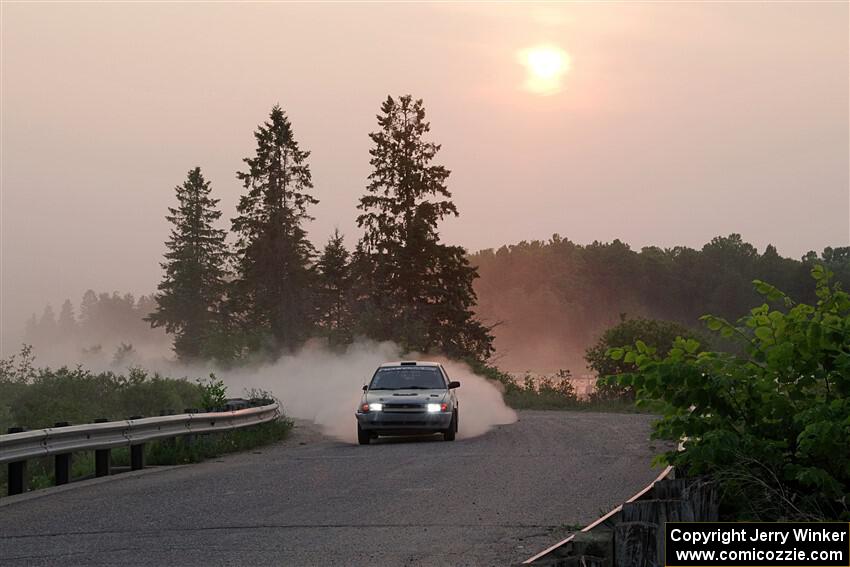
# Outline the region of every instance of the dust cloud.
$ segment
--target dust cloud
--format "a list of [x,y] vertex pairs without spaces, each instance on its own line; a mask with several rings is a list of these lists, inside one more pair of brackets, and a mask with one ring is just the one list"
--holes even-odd
[[356,442],[356,434],[354,412],[360,399],[362,385],[368,382],[379,364],[397,360],[429,360],[441,362],[452,380],[461,381],[461,387],[457,391],[461,413],[458,436],[463,439],[482,435],[496,425],[514,423],[517,419],[516,412],[504,403],[499,384],[475,374],[466,364],[440,357],[403,352],[398,346],[390,342],[379,343],[363,340],[354,343],[343,352],[332,352],[319,340],[309,342],[295,354],[282,356],[276,362],[252,362],[236,368],[223,369],[210,365],[186,365],[175,362],[161,344],[147,343],[119,357],[112,353],[119,347],[109,344],[96,352],[68,344],[36,349],[37,363],[55,367],[62,364],[79,364],[91,370],[121,372],[134,367],[176,378],[185,377],[190,380],[208,377],[211,372],[226,383],[229,397],[239,397],[253,389],[265,390],[280,400],[286,416],[313,421],[325,434],[346,442]]
[[514,423],[517,419],[516,412],[505,404],[498,386],[493,382],[475,374],[467,365],[442,358],[412,354],[401,355],[398,347],[391,343],[358,342],[352,345],[342,354],[332,353],[319,344],[309,344],[296,354],[282,357],[273,364],[258,365],[218,374],[233,392],[253,388],[261,388],[271,392],[282,401],[286,414],[292,417],[310,420],[319,425],[326,434],[347,442],[356,442],[354,411],[360,399],[362,385],[370,380],[375,368],[384,362],[403,359],[418,360],[433,360],[441,362],[452,380],[461,381],[461,388],[457,391],[462,414],[459,424],[458,438],[468,438],[482,435],[496,425]]

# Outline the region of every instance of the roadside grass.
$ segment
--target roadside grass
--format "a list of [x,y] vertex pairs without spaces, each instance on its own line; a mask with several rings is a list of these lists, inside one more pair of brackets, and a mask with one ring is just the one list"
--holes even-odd
[[127,419],[131,416],[155,416],[164,413],[178,413],[187,408],[201,408],[206,385],[200,382],[190,382],[186,377],[172,378],[150,373],[138,368],[131,368],[125,373],[103,372],[97,373],[81,368],[35,368],[29,358],[14,367],[14,356],[0,362],[0,434],[6,433],[8,428],[18,426],[34,429],[49,427],[60,421],[72,424],[90,423],[99,418],[111,420]]
[[[245,451],[285,439],[293,427],[292,420],[282,417],[276,420],[237,430],[182,437],[174,439],[155,441],[145,445],[145,466],[173,465],[195,463],[227,454]],[[54,486],[53,457],[29,460],[27,466],[27,484],[29,491]],[[78,452],[73,454],[71,475],[72,481],[94,477],[95,471],[94,452]],[[123,469],[129,469],[130,461],[129,448],[119,447],[111,451],[111,463],[115,473],[123,472]],[[7,468],[4,464],[0,470],[0,498],[5,497],[7,493]]]
[[611,400],[593,398],[583,399],[572,398],[563,396],[556,396],[523,390],[506,391],[503,395],[506,404],[515,409],[562,411],[578,411],[624,413],[658,413],[648,408],[638,407],[631,400],[609,399]]
[[290,419],[282,418],[277,420],[242,429],[206,435],[199,435],[192,438],[183,437],[178,440],[167,440],[151,444],[145,451],[146,464],[155,465],[172,465],[194,463],[225,454],[244,451],[283,440],[291,431],[293,424]]
[[475,373],[499,383],[505,403],[514,409],[586,411],[622,413],[657,413],[657,408],[636,406],[633,400],[626,398],[591,396],[587,398],[579,398],[570,379],[570,371],[560,371],[550,376],[534,378],[529,374],[521,381],[495,366],[469,360],[467,362]]

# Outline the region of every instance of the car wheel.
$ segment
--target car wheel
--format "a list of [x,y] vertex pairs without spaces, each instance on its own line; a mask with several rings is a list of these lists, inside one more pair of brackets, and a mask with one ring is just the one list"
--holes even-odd
[[453,413],[451,422],[448,429],[444,430],[443,435],[445,441],[454,441],[456,437],[457,430],[458,414],[456,409]]
[[361,445],[366,445],[370,444],[371,437],[368,431],[363,431],[358,422],[357,429],[358,443]]

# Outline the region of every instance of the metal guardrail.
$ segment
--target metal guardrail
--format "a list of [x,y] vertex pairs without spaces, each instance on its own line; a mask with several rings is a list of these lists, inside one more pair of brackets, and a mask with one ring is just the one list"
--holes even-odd
[[56,475],[57,485],[69,481],[70,463],[69,454],[80,451],[95,451],[97,459],[97,477],[109,474],[109,450],[127,445],[131,450],[131,469],[143,468],[142,451],[144,443],[157,440],[236,429],[275,420],[280,416],[280,405],[276,402],[268,405],[223,412],[192,413],[50,428],[0,435],[0,464],[9,464],[9,494],[23,492],[26,460],[56,455]]
[[[651,491],[655,484],[670,477],[674,469],[672,466],[667,466],[658,476],[657,478],[626,501],[625,503],[632,503],[640,500]],[[574,539],[577,534],[572,534],[565,539],[538,553],[522,562],[522,565],[532,564],[543,559],[548,555],[568,544]],[[585,533],[590,532],[609,521],[622,511],[623,505],[618,505],[608,513],[590,523],[577,533]]]

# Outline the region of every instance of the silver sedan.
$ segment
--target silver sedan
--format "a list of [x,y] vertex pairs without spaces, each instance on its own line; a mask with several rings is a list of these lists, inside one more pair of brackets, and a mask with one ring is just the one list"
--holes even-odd
[[439,363],[419,361],[405,361],[383,364],[377,369],[369,383],[363,386],[363,393],[356,412],[358,440],[359,444],[366,444],[381,435],[429,435],[440,432],[447,441],[454,441],[458,428],[458,402],[455,389],[461,386],[459,382],[450,380],[444,368]]

